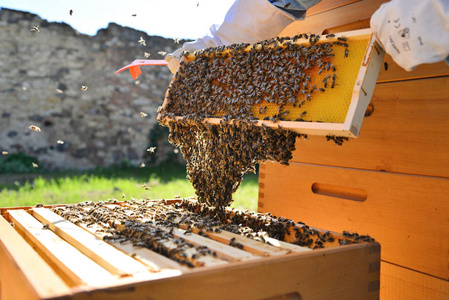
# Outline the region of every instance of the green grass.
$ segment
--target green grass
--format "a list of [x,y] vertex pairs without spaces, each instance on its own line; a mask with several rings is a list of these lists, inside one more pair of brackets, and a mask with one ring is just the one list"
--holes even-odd
[[[20,174],[0,175],[0,207],[23,206],[32,206],[38,203],[46,204],[73,203],[90,200],[94,201],[112,199],[125,200],[149,198],[154,199],[171,199],[178,195],[182,197],[195,196],[194,190],[190,182],[186,178],[185,167],[178,165],[161,165],[156,167],[137,168],[131,167],[116,167],[105,169],[98,169],[83,173],[72,171],[68,171],[60,173]],[[234,196],[235,201],[232,206],[237,208],[255,210],[257,209],[258,186],[258,177],[254,174],[249,174],[244,177],[243,182]],[[152,188],[147,191],[144,186]]]

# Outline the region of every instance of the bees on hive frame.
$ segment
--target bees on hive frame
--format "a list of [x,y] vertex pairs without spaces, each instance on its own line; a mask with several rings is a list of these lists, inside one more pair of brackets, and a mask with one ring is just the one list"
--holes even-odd
[[[336,40],[338,45],[331,42],[320,42],[320,36],[315,34],[301,34],[291,38],[277,38],[250,45],[245,43],[199,50],[194,53],[195,59],[189,63],[181,62],[167,94],[165,107],[158,110],[168,121],[170,132],[169,141],[180,149],[187,163],[187,176],[195,188],[199,201],[214,206],[223,207],[232,203],[232,194],[238,187],[244,173],[254,170],[254,164],[259,161],[275,160],[287,165],[292,156],[297,134],[281,128],[257,127],[251,123],[258,119],[252,114],[252,107],[257,106],[259,114],[266,114],[268,106],[261,103],[262,100],[274,105],[277,110],[276,114],[264,115],[262,119],[274,122],[291,119],[292,115],[286,108],[286,104],[297,108],[309,101],[313,101],[316,91],[325,92],[327,87],[333,88],[337,84],[336,69],[332,62],[334,45],[341,46],[346,43],[346,38]],[[218,125],[204,124],[200,121],[210,117],[220,117],[223,121]],[[316,82],[312,72],[317,72],[324,75],[322,82]],[[299,38],[309,39],[308,44],[295,44]],[[175,121],[174,116],[182,116],[183,120]],[[304,121],[305,111],[298,120]],[[190,53],[185,52],[181,55],[185,57]],[[334,38],[330,33],[326,38]]]

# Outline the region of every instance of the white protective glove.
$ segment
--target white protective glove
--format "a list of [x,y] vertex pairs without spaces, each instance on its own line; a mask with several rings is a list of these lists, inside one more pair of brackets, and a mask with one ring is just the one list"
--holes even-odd
[[411,71],[418,65],[424,63],[434,63],[448,58],[449,54],[449,0],[394,0],[384,4],[373,14],[370,23],[371,28],[387,53],[391,55],[393,59],[396,63],[407,71]]
[[[267,0],[236,0],[227,13],[223,22],[221,25],[212,25],[207,35],[192,42],[185,43],[183,47],[168,55],[165,58],[172,73],[175,73],[180,60],[180,56],[183,51],[187,51],[192,52],[196,50],[212,47],[216,47],[236,43],[254,43],[275,37],[288,25],[296,19],[286,12],[276,7]],[[318,1],[314,1],[314,4]]]

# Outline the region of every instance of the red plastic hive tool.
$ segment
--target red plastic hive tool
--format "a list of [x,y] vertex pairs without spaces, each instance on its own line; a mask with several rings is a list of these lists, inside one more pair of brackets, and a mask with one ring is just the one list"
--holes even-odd
[[141,74],[140,66],[151,65],[167,65],[168,63],[164,60],[143,60],[139,59],[134,61],[130,64],[122,68],[115,72],[116,75],[124,70],[129,69],[131,75],[134,80]]

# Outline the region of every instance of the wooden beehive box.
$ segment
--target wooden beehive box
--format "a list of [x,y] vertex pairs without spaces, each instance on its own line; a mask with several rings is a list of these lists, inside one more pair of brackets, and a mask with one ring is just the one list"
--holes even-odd
[[[421,65],[409,73],[395,63],[390,56],[386,54],[371,101],[372,110],[370,116],[366,117],[359,137],[344,144],[340,147],[319,137],[311,137],[303,142],[298,140],[291,164],[287,167],[274,163],[268,163],[260,167],[259,188],[259,211],[272,213],[303,221],[312,226],[318,226],[337,231],[344,229],[371,233],[382,246],[380,299],[449,299],[449,138],[449,101],[449,66],[444,62]],[[385,0],[324,0],[319,4],[310,9],[305,20],[292,23],[280,36],[289,36],[299,31],[309,31],[313,33],[330,33],[369,27],[370,17]]]
[[[70,207],[62,206],[1,208],[0,224],[0,299],[9,299],[198,299],[379,299],[380,244],[370,241],[340,245],[339,239],[348,240],[347,234],[329,233],[336,239],[325,244],[325,248],[312,249],[268,238],[266,243],[226,231],[208,233],[209,239],[200,233],[197,225],[192,226],[191,233],[186,233],[184,224],[172,230],[173,237],[182,238],[196,247],[205,246],[217,254],[192,260],[197,267],[188,267],[148,249],[115,240],[103,240],[105,233],[95,224],[87,224],[79,221],[77,225],[61,217],[53,211],[57,207],[61,213]],[[132,214],[135,204],[128,202],[113,203],[91,209],[82,209],[89,214],[102,210],[112,210],[117,207]],[[291,232],[299,231],[306,225],[293,223]],[[164,245],[170,249],[176,246],[173,241],[163,240]],[[148,201],[145,206],[162,205],[156,201]],[[232,240],[240,246],[234,248],[228,244]],[[324,230],[316,229],[313,234],[325,234]],[[163,203],[176,203],[180,200],[172,200]],[[247,216],[250,212],[243,212],[241,216]]]

